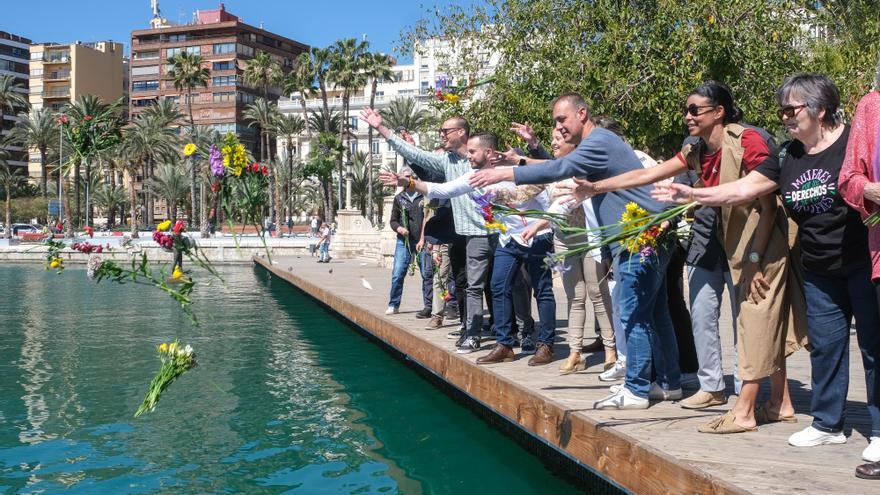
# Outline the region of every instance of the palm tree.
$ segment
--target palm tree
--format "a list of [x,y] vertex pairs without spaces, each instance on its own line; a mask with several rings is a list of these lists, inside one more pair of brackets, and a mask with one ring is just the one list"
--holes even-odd
[[[383,53],[369,53],[365,58],[365,73],[372,79],[370,99],[370,108],[375,108],[375,99],[377,91],[378,82],[381,80],[390,79],[394,76],[393,67],[394,63],[392,58],[388,55]],[[375,224],[375,211],[373,207],[373,196],[374,194],[373,183],[371,180],[368,184],[367,212],[366,213],[368,219]],[[369,171],[369,175],[372,175],[373,165],[373,128],[368,125],[368,156],[367,167]]]
[[13,189],[21,185],[24,181],[24,175],[20,174],[16,168],[10,167],[7,161],[8,153],[0,147],[0,185],[5,189],[5,237],[8,239],[12,238],[12,217],[11,202]]
[[11,133],[11,140],[20,144],[27,148],[36,148],[40,154],[41,166],[41,181],[40,188],[42,197],[47,199],[47,169],[49,150],[57,146],[58,142],[58,127],[56,118],[49,109],[44,108],[37,110],[33,110],[29,113],[21,113]]
[[[302,53],[297,57],[295,68],[286,75],[282,81],[282,90],[286,96],[295,93],[300,93],[301,97],[300,101],[302,110],[301,119],[304,121],[308,119],[308,115],[306,102],[306,98],[315,94],[318,89],[314,86],[315,74],[315,68],[310,55],[307,53]],[[311,129],[306,126],[307,139],[311,141]]]
[[[330,112],[327,93],[328,75],[331,61],[333,57],[333,51],[329,48],[322,48],[312,47],[310,53],[311,65],[314,70],[314,79],[317,80],[318,88],[321,99],[325,126],[329,123],[329,118]],[[329,127],[325,127],[319,132],[330,132]]]
[[[14,77],[9,75],[0,75],[0,123],[4,122],[5,114],[7,110],[13,113],[17,113],[22,109],[26,109],[29,105],[27,99],[27,88],[16,81]],[[3,135],[0,135],[1,140]]]
[[183,118],[183,114],[179,110],[177,103],[173,100],[169,99],[163,99],[146,108],[141,114],[145,118],[151,119],[155,120],[156,124],[165,127],[175,127],[179,125],[179,121]]
[[[96,126],[100,126],[102,130],[109,134],[118,134],[122,124],[120,112],[122,105],[122,98],[112,103],[107,103],[94,95],[83,95],[77,101],[66,108],[65,112],[73,125],[80,125],[84,122],[90,122]],[[85,160],[86,175],[91,176],[92,159],[100,150],[95,148],[99,143],[92,143],[92,148],[80,151],[85,152],[87,156],[73,157],[75,170],[74,176],[76,196],[76,222],[79,226],[81,209],[80,204],[80,170],[81,160]],[[87,192],[87,209],[88,207],[88,189]]]
[[303,177],[313,177],[320,183],[323,195],[325,212],[328,219],[332,217],[333,212],[332,189],[332,179],[333,171],[337,158],[344,152],[344,148],[337,135],[327,132],[321,132],[312,142],[308,160],[303,169]]
[[247,85],[261,89],[264,99],[269,100],[269,87],[277,85],[280,83],[284,75],[280,64],[270,56],[269,52],[261,51],[253,58],[249,60],[243,74],[244,80]]
[[[167,61],[172,65],[169,74],[173,80],[174,87],[179,91],[186,91],[185,99],[190,120],[190,135],[196,134],[192,108],[192,91],[196,86],[206,87],[210,76],[209,70],[203,66],[204,60],[200,55],[195,55],[182,51]],[[196,222],[196,216],[193,211],[197,209],[196,195],[197,181],[197,167],[191,166],[191,174],[190,205],[188,215],[190,223]]]
[[404,127],[411,132],[424,130],[434,124],[434,118],[427,110],[423,109],[416,110],[416,100],[410,97],[398,97],[391,101],[388,106],[380,111],[385,125],[391,129],[396,129],[400,127]]
[[115,224],[115,211],[120,207],[124,205],[127,201],[125,188],[106,184],[95,190],[94,197],[94,203],[101,209],[106,212],[108,220],[108,228],[113,228]]
[[[286,169],[279,168],[279,170],[284,170],[284,189],[285,195],[288,199],[291,195],[291,182],[294,176],[294,159],[295,141],[307,127],[303,119],[297,115],[282,114],[274,121],[274,131],[277,136],[285,142],[285,149],[284,158],[287,165]],[[276,184],[282,182],[280,178],[276,180]],[[286,216],[290,216],[289,208]]]
[[[350,98],[353,92],[363,87],[367,79],[365,72],[365,57],[367,53],[368,43],[364,41],[358,41],[352,38],[338,40],[332,45],[333,55],[330,66],[330,79],[337,88],[342,88],[342,113],[344,121],[339,136],[344,145],[349,158],[351,157],[349,138],[350,134],[349,116]],[[343,175],[343,161],[346,155],[341,155],[338,159],[338,169],[340,180]],[[338,203],[342,204],[341,196]]]
[[261,144],[261,162],[266,163],[268,162],[273,173],[269,175],[270,198],[270,216],[274,222],[277,217],[276,200],[280,201],[276,194],[271,194],[274,187],[274,161],[269,154],[270,149],[269,144],[272,131],[273,133],[274,123],[280,115],[276,105],[263,98],[257,98],[254,103],[247,105],[243,114],[246,120],[250,120],[249,126],[258,125],[260,130]]
[[[129,189],[131,206],[132,232],[132,237],[138,237],[137,232],[136,208],[137,202],[135,187],[135,183],[139,165],[144,178],[151,177],[154,165],[159,158],[166,158],[178,155],[176,147],[179,143],[179,139],[174,129],[170,127],[164,119],[152,118],[145,114],[140,114],[125,130],[122,146],[125,153],[130,157],[129,166]],[[153,207],[151,193],[148,188],[145,192],[146,223],[151,226],[153,222]]]
[[179,205],[184,202],[188,191],[188,185],[187,168],[191,165],[185,162],[181,164],[179,158],[175,156],[157,167],[155,175],[146,181],[145,184],[150,191],[165,200],[172,223],[177,220],[177,210]]
[[338,135],[342,124],[342,114],[334,109],[330,109],[329,119],[325,118],[325,114],[322,112],[311,111],[309,115],[307,128],[311,131],[316,133],[327,132]]
[[[202,166],[199,167],[201,179],[199,190],[200,217],[199,221],[201,238],[205,239],[210,236],[210,226],[208,214],[207,196],[206,191],[210,184],[211,178],[209,167],[209,161],[203,156],[195,161]],[[201,150],[206,151],[210,149],[211,145],[217,145],[219,148],[222,137],[216,129],[207,127],[195,128],[197,129],[191,140]],[[217,220],[217,205],[214,206],[215,224]]]

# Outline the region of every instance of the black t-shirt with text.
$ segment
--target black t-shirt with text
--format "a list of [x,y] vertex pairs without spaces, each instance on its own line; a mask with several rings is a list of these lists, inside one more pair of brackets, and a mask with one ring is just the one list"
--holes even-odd
[[837,187],[840,170],[844,159],[850,128],[846,126],[837,141],[821,152],[814,154],[805,153],[802,143],[796,140],[785,144],[779,149],[784,155],[780,168],[780,154],[772,154],[754,170],[779,184],[779,193],[789,215],[798,224],[802,266],[810,271],[822,273],[870,262],[867,231],[858,213],[847,205],[841,196]]

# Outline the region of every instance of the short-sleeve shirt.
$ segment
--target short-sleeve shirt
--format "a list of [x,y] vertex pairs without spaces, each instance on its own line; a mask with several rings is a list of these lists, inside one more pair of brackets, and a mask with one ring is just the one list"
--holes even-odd
[[801,142],[795,140],[783,145],[784,155],[781,167],[779,155],[772,155],[755,170],[777,183],[783,203],[789,215],[798,225],[802,265],[810,271],[823,273],[870,262],[867,230],[858,213],[847,205],[838,191],[837,187],[840,170],[844,159],[850,128],[846,126],[840,137],[830,146],[819,153],[807,154]]
[[[765,140],[758,132],[752,129],[745,129],[742,134],[740,141],[743,149],[743,154],[741,166],[750,171],[762,163],[769,156],[769,149]],[[719,185],[721,161],[721,148],[712,153],[703,153],[701,157],[701,172],[700,177],[705,187],[711,187]],[[687,163],[686,159],[682,152],[679,152],[676,157],[684,163]]]

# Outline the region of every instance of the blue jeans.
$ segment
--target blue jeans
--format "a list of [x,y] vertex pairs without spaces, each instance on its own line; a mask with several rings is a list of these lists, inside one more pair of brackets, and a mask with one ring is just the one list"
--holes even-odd
[[330,257],[329,254],[329,242],[323,242],[320,246],[320,256],[319,260],[322,261],[328,261]]
[[812,427],[824,432],[837,433],[843,430],[849,379],[850,321],[855,317],[858,344],[860,348],[865,373],[868,408],[872,424],[872,436],[880,436],[880,412],[877,402],[880,396],[880,329],[877,295],[871,280],[871,265],[866,265],[830,273],[822,274],[804,270],[804,286],[807,303],[807,329],[811,347],[810,358],[812,367],[811,380],[812,394],[811,401]]
[[515,344],[513,294],[514,282],[524,262],[528,270],[538,307],[540,326],[537,342],[552,346],[555,339],[556,308],[552,285],[552,274],[545,262],[546,256],[553,252],[552,234],[546,234],[534,238],[530,247],[523,246],[511,239],[507,245],[496,249],[494,257],[494,265],[491,280],[495,328],[498,343],[511,347]]
[[637,397],[647,398],[652,383],[652,370],[659,386],[667,390],[680,389],[680,375],[678,350],[673,326],[667,302],[666,274],[671,252],[667,245],[660,244],[653,255],[642,259],[640,254],[632,254],[622,248],[615,260],[614,270],[617,313],[626,339],[627,365],[625,385]]
[[[398,239],[396,245],[393,264],[391,285],[389,301],[389,305],[399,309],[401,301],[404,281],[410,264],[415,253],[415,246],[412,244],[408,250],[406,244],[402,239]],[[423,266],[424,251],[419,253],[420,259],[420,263]],[[424,288],[425,270],[419,270],[422,274]],[[426,307],[431,307],[429,301]],[[425,294],[423,290],[423,299]]]

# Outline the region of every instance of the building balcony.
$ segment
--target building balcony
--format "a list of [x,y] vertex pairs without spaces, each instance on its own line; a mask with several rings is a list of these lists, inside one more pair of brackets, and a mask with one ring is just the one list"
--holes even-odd
[[64,63],[68,63],[71,61],[69,56],[55,56],[49,55],[51,56],[44,56],[42,60],[44,63],[53,64]]
[[[404,95],[398,94],[396,95],[377,95],[374,101],[375,107],[383,107],[388,105],[393,99],[404,97],[410,97],[419,100],[427,100],[431,95],[421,94]],[[278,103],[279,110],[283,112],[297,112],[302,110],[302,98],[298,97],[288,99],[281,99]],[[369,106],[370,102],[370,95],[364,96],[354,96],[349,98],[349,109],[350,111]],[[319,98],[306,99],[306,108],[309,110],[319,110],[323,108],[323,101]],[[342,109],[342,97],[333,97],[328,99],[328,107],[338,111]]]
[[62,71],[50,72],[44,73],[43,78],[44,81],[54,81],[69,80],[71,77],[71,72],[68,70]]
[[70,97],[70,89],[60,89],[62,90],[57,90],[43,91],[41,94],[44,99],[59,98],[66,98]]

